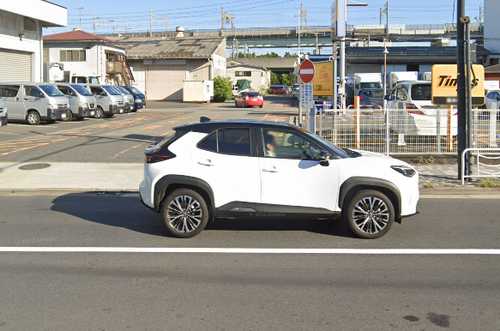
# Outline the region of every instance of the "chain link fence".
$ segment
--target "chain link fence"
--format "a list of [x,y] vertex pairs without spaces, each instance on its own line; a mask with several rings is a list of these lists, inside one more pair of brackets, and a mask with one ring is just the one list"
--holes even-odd
[[[457,110],[451,109],[431,108],[433,109],[391,110],[373,110],[369,109],[319,112],[304,115],[302,123],[311,131],[341,147],[366,150],[375,152],[395,155],[400,154],[430,155],[435,154],[456,154],[457,150]],[[475,109],[473,112],[471,129],[472,133],[472,148],[495,148],[500,146],[500,110]]]

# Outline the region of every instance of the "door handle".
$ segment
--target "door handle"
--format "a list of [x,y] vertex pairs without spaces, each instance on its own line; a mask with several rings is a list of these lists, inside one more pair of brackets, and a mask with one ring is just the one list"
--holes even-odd
[[204,166],[210,167],[214,165],[213,164],[211,160],[209,159],[207,159],[203,161],[198,161],[198,164]]
[[262,169],[262,172],[269,173],[276,173],[279,171],[275,168],[271,169]]

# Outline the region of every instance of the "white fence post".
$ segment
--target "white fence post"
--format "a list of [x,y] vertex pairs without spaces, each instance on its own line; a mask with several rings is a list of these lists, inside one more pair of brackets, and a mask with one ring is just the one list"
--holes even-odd
[[497,146],[496,138],[497,132],[496,134],[497,128],[497,110],[490,110],[489,115],[489,147],[494,148],[498,147]]
[[384,99],[384,105],[385,125],[385,143],[386,141],[385,147],[385,151],[387,156],[390,155],[390,138],[391,140],[390,133],[390,117],[389,108],[388,110],[386,106],[386,102]]

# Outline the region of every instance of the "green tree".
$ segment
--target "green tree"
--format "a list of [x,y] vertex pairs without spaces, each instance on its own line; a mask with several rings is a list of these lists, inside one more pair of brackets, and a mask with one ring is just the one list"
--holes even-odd
[[214,78],[214,101],[217,102],[223,102],[232,97],[232,81],[228,78],[218,76]]

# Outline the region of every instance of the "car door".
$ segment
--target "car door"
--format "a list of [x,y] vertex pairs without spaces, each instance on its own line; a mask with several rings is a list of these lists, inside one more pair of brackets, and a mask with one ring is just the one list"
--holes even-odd
[[338,198],[338,175],[335,168],[334,160],[328,162],[325,166],[320,164],[322,158],[328,158],[333,156],[325,148],[320,146],[304,134],[296,130],[284,128],[261,128],[260,133],[262,151],[259,160],[261,183],[261,202],[265,204],[323,209],[335,212]]
[[45,107],[43,107],[45,103],[44,100],[45,96],[41,90],[37,86],[31,85],[24,85],[24,95],[23,99],[24,111],[26,112],[31,109],[37,110],[41,116]]
[[5,106],[7,107],[9,120],[25,120],[25,115],[23,103],[21,99],[22,97],[22,93],[20,85],[2,85],[0,88],[0,95],[5,102]]
[[233,205],[241,206],[247,203],[258,203],[260,200],[260,190],[259,161],[255,154],[255,149],[253,145],[253,129],[249,127],[238,127],[236,128],[225,128],[216,130],[211,133],[198,144],[193,156],[193,172],[197,178],[201,178],[207,182],[213,190],[215,203],[216,208],[225,206],[226,207]]

